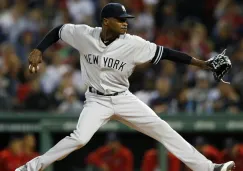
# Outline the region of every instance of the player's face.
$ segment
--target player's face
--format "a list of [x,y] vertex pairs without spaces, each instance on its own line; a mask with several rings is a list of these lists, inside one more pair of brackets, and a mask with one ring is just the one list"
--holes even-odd
[[118,34],[125,34],[127,31],[128,26],[127,19],[125,18],[109,18],[108,26],[109,30]]

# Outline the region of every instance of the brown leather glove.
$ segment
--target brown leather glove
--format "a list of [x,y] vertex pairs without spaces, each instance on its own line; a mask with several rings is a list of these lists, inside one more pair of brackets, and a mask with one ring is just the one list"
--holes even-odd
[[32,50],[28,58],[29,64],[29,72],[32,73],[37,73],[39,69],[39,66],[38,66],[42,61],[42,52],[40,50],[36,49]]

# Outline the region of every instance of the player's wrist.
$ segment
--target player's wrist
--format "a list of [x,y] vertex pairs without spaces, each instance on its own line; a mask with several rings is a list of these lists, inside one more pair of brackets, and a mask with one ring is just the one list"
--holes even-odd
[[34,53],[42,54],[42,51],[40,49],[36,48],[32,50],[36,52]]
[[211,70],[212,68],[207,61],[200,60],[193,57],[191,61],[191,65],[193,65],[202,68],[200,69],[204,69]]

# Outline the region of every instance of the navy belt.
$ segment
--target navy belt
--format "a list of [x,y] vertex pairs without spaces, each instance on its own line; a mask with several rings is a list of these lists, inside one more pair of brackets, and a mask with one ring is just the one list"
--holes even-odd
[[89,92],[94,93],[99,95],[108,96],[115,96],[124,92],[126,91],[121,92],[117,92],[110,94],[105,94],[99,91],[92,87],[89,87]]

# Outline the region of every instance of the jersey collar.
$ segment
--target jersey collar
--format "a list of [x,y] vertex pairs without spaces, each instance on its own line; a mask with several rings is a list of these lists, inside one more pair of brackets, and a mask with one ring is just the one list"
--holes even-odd
[[117,41],[117,39],[124,39],[125,37],[125,33],[124,35],[120,35],[119,38],[116,39],[112,42],[108,45],[105,45],[103,41],[101,39],[100,34],[102,30],[102,29],[100,26],[97,30],[96,39],[97,37],[100,46],[104,48],[105,48],[112,44],[116,41]]

